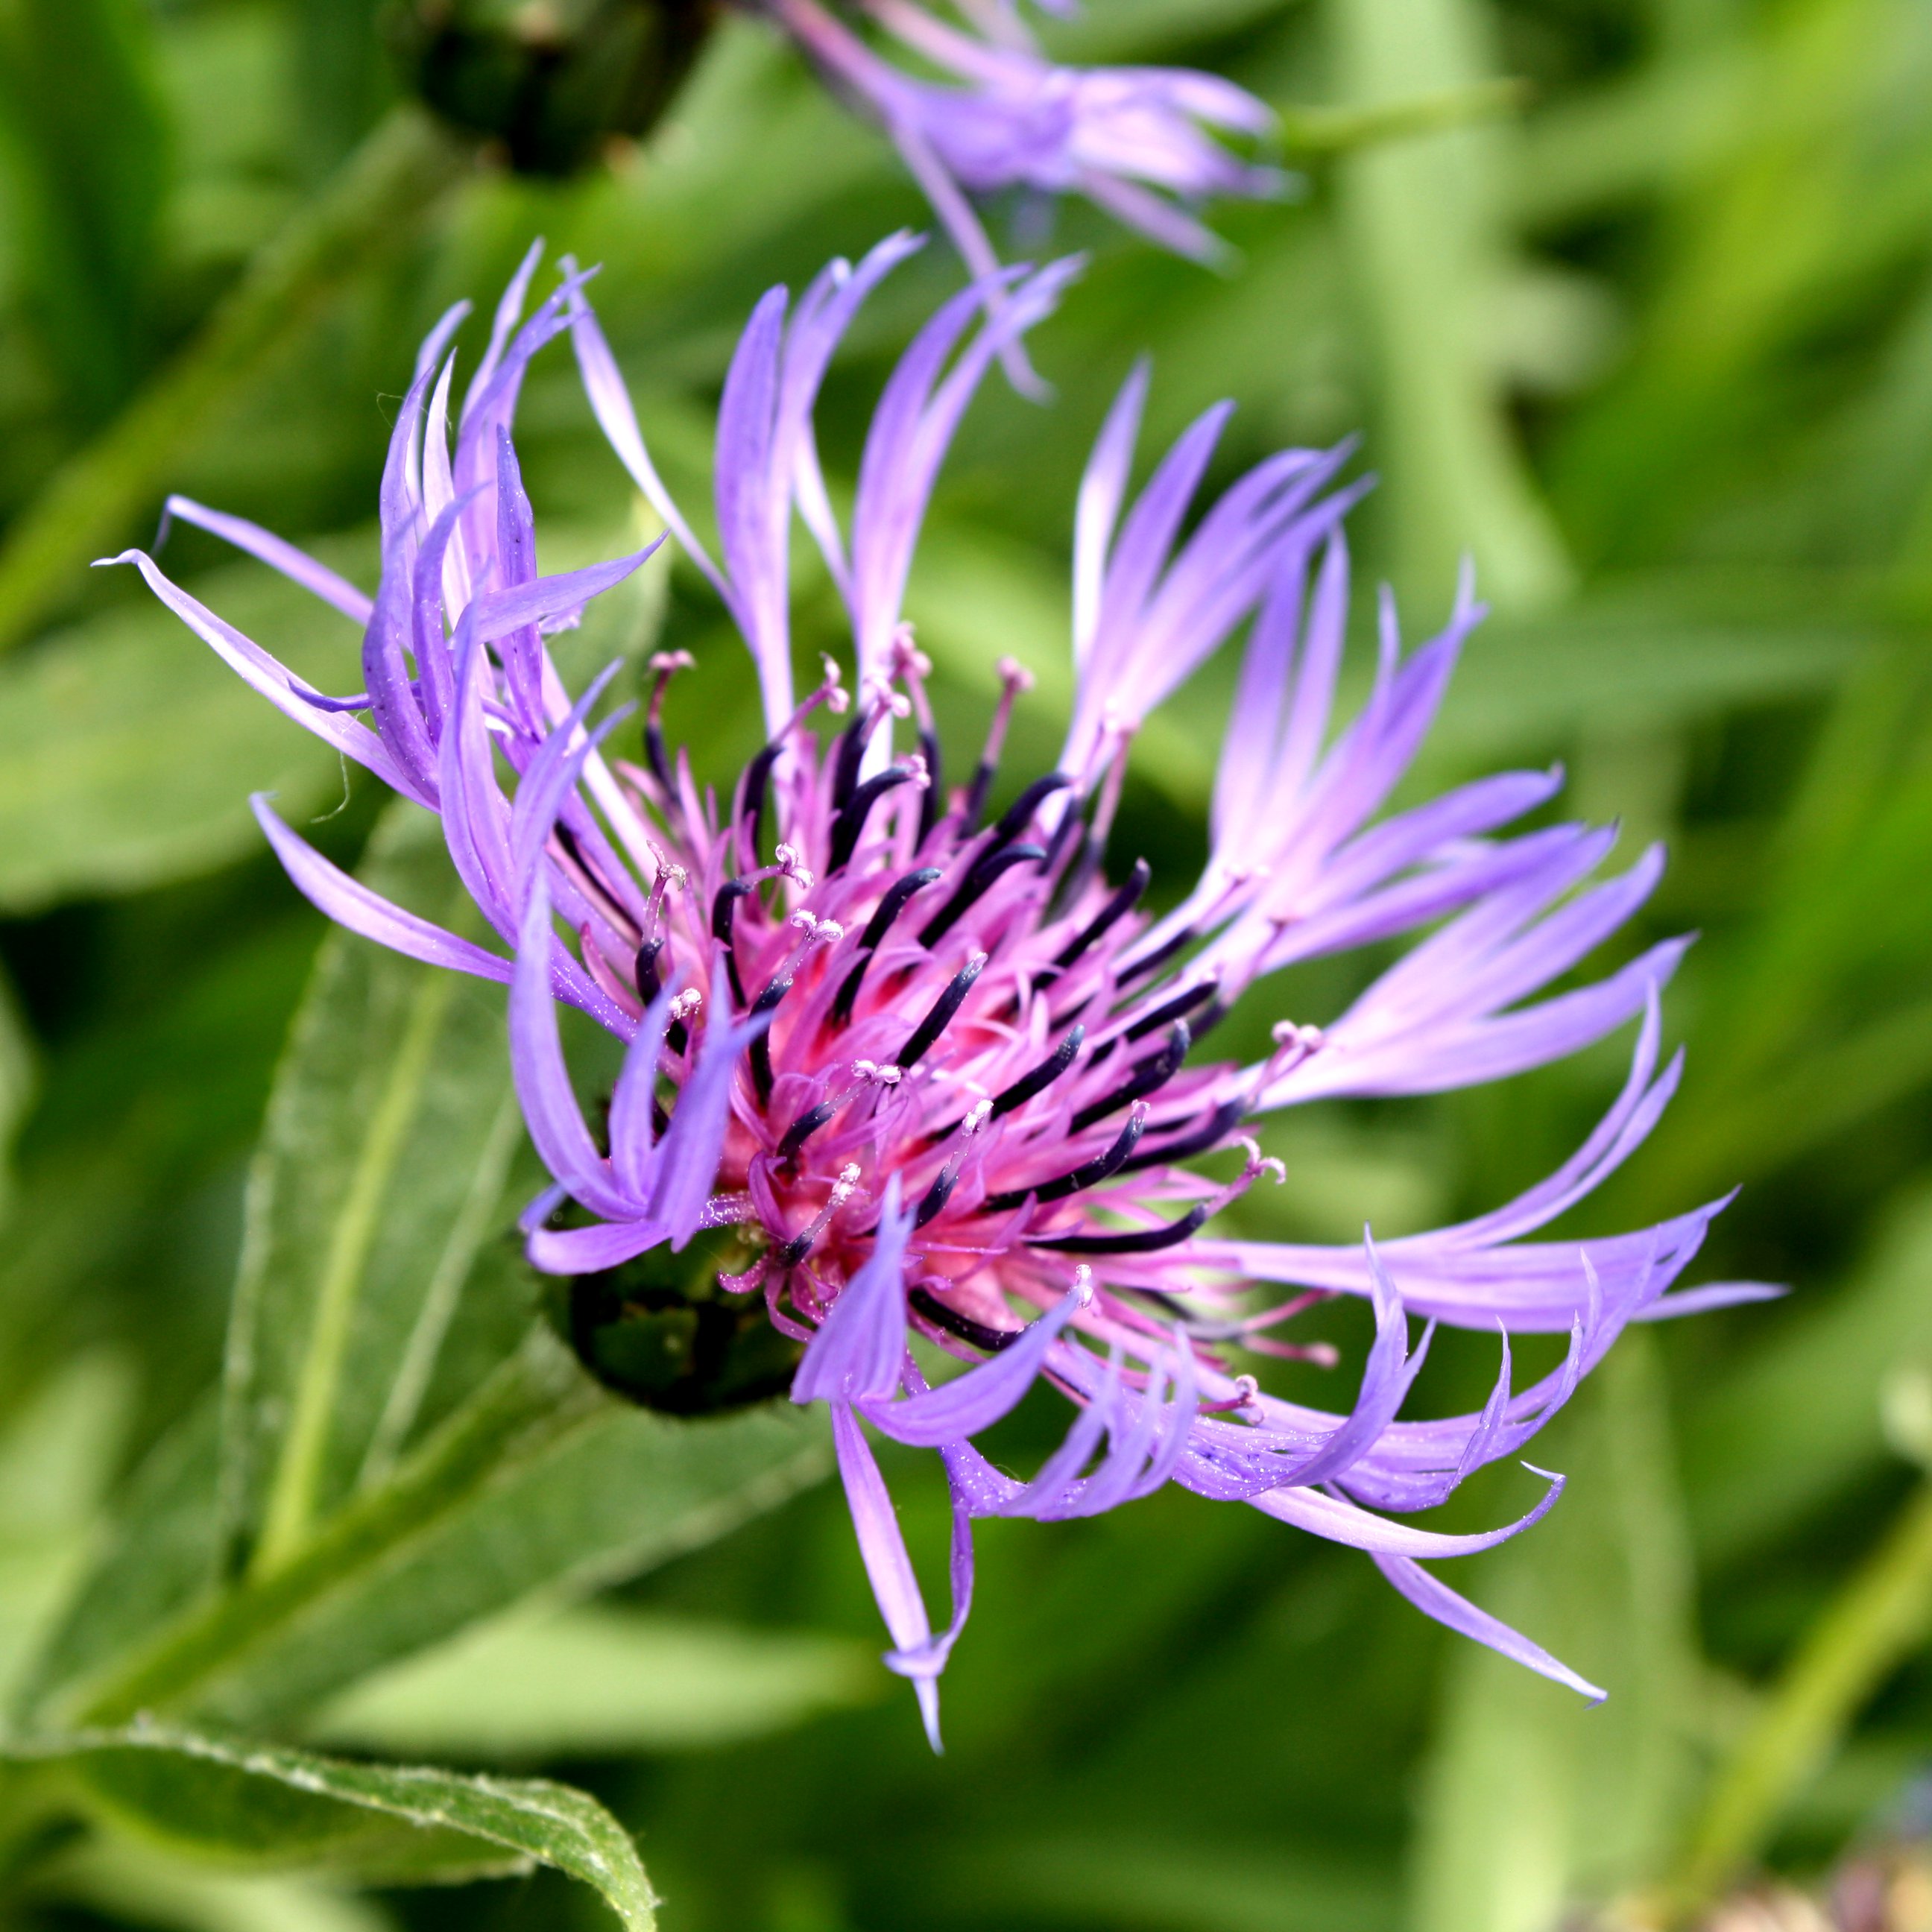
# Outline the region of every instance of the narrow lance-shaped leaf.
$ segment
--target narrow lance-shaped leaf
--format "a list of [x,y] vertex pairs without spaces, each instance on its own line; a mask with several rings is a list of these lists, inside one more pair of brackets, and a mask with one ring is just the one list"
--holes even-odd
[[[518,1138],[511,1117],[500,992],[492,986],[400,959],[350,934],[327,940],[277,1082],[250,1182],[248,1227],[227,1354],[223,1474],[226,1535],[265,1568],[287,1559],[311,1525],[344,1499],[369,1464],[386,1465],[413,1429],[478,1247],[498,1228],[506,1174]],[[454,916],[454,882],[433,819],[400,806],[385,824],[363,874],[379,892]],[[527,1310],[508,1312],[512,1335]]]
[[125,1828],[182,1852],[264,1870],[320,1870],[370,1883],[436,1882],[525,1870],[541,1862],[594,1886],[629,1932],[650,1932],[656,1901],[631,1838],[602,1807],[585,1794],[550,1781],[469,1777],[440,1769],[350,1762],[284,1747],[234,1742],[152,1724],[14,1745],[5,1759],[57,1783],[62,1808]]

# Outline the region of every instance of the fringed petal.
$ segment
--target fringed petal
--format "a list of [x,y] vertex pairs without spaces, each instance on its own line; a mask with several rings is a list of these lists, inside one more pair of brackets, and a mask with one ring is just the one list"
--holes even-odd
[[335,866],[289,829],[270,807],[266,794],[255,794],[250,801],[255,816],[293,884],[322,913],[340,925],[412,958],[506,984],[513,975],[512,963],[390,902]]

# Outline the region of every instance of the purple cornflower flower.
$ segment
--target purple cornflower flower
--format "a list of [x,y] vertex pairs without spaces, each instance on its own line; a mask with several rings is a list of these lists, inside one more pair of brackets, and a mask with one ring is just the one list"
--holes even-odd
[[[1275,197],[1288,178],[1279,170],[1239,159],[1205,130],[1255,138],[1272,130],[1275,116],[1260,100],[1220,76],[1191,70],[1142,67],[1077,69],[1056,64],[1039,52],[1012,0],[959,0],[964,26],[941,20],[915,0],[855,0],[859,11],[896,43],[951,80],[922,80],[895,66],[819,0],[745,0],[791,36],[835,90],[886,132],[975,276],[990,277],[999,263],[969,197],[1018,186],[1051,195],[1078,194],[1168,250],[1202,262],[1218,259],[1224,245],[1190,210],[1210,196]],[[1002,352],[1018,380],[1032,385],[1017,340]]]
[[[1592,884],[1612,835],[1574,823],[1504,836],[1558,788],[1553,772],[1507,772],[1378,817],[1424,734],[1479,609],[1466,586],[1444,633],[1405,655],[1386,599],[1374,688],[1352,720],[1332,721],[1348,592],[1341,452],[1283,452],[1250,469],[1182,533],[1228,411],[1197,421],[1126,504],[1146,370],[1132,374],[1103,428],[1078,500],[1072,610],[1078,692],[1060,765],[988,818],[1001,742],[1025,678],[1010,665],[987,746],[965,784],[946,787],[922,658],[899,610],[923,511],[950,435],[992,359],[1053,306],[1068,264],[970,287],[928,321],[889,379],[865,446],[848,544],[818,470],[814,398],[836,343],[869,290],[916,244],[903,236],[756,308],[724,387],[715,476],[720,561],[694,536],[661,484],[577,272],[518,328],[535,250],[505,299],[448,452],[452,314],[424,345],[383,476],[382,581],[374,600],[262,530],[177,500],[171,508],[286,572],[364,626],[364,692],[325,699],[130,550],[161,598],[279,707],[442,818],[450,853],[508,958],[390,905],[326,862],[256,801],[261,824],[300,889],[341,923],[417,958],[508,982],[514,1073],[531,1136],[556,1180],[525,1217],[531,1261],[580,1285],[720,1230],[741,1263],[698,1285],[736,1320],[758,1310],[798,1349],[792,1399],[825,1401],[862,1552],[895,1648],[937,1742],[937,1680],[969,1606],[974,1516],[1091,1515],[1173,1481],[1362,1550],[1429,1615],[1592,1696],[1592,1686],[1419,1566],[1501,1543],[1547,1510],[1562,1479],[1517,1522],[1453,1535],[1391,1520],[1440,1503],[1471,1470],[1520,1450],[1627,1323],[1755,1297],[1750,1283],[1672,1292],[1719,1203],[1610,1239],[1528,1239],[1615,1170],[1648,1132],[1678,1082],[1678,1060],[1659,1067],[1658,992],[1684,946],[1668,940],[1592,985],[1544,994],[1643,902],[1660,859]],[[566,331],[613,448],[734,616],[756,664],[770,737],[722,802],[665,748],[661,706],[678,659],[657,660],[639,763],[606,758],[589,716],[610,674],[573,703],[542,640],[640,558],[543,578],[509,428],[530,357]],[[1503,1077],[1573,1052],[1641,1017],[1628,1082],[1588,1142],[1548,1180],[1489,1215],[1381,1246],[1288,1245],[1218,1234],[1215,1214],[1274,1167],[1240,1132],[1247,1119],[1322,1097],[1429,1094]],[[1248,636],[1200,884],[1165,918],[1140,911],[1148,866],[1108,873],[1107,842],[1129,746],[1144,717],[1244,624]],[[1280,966],[1426,926],[1429,934],[1325,1028],[1282,1022],[1262,1061],[1204,1059],[1196,1049],[1230,1004]],[[1280,1334],[1299,1310],[1340,1293],[1366,1298],[1376,1323],[1354,1408],[1335,1415],[1266,1394],[1230,1356],[1316,1353]],[[934,1633],[863,1427],[941,1454],[955,1503],[952,1620]],[[836,671],[797,699],[787,626],[788,543],[795,508],[820,544],[856,639],[856,705]],[[1409,1315],[1502,1333],[1499,1377],[1479,1414],[1397,1420],[1430,1340],[1411,1344]],[[1044,1378],[1076,1406],[1065,1443],[1027,1480],[995,1469],[972,1442]],[[582,1117],[559,1046],[560,998],[628,1042],[602,1145]],[[1561,1366],[1515,1389],[1509,1336],[1567,1334]],[[964,1368],[930,1387],[908,1347],[916,1339]],[[1232,1178],[1207,1179],[1191,1163],[1235,1152]]]

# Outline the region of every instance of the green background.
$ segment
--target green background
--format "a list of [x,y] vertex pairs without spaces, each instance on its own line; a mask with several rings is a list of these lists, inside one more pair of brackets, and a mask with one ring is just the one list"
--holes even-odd
[[[1684,1094],[1650,1145],[1570,1222],[1602,1232],[1734,1188],[1695,1276],[1789,1282],[1790,1299],[1622,1341],[1537,1459],[1572,1478],[1536,1533],[1447,1577],[1606,1686],[1587,1712],[1566,1694],[1444,1636],[1352,1553],[1170,1492],[1093,1522],[983,1527],[974,1619],[944,1681],[947,1753],[926,1750],[909,1695],[872,1660],[880,1641],[836,1488],[790,1437],[745,1453],[775,1478],[697,1475],[676,1523],[599,1519],[441,1623],[422,1611],[495,1557],[459,1547],[343,1622],[404,1632],[241,1670],[195,1707],[216,1728],[473,1767],[544,1772],[598,1797],[638,1837],[664,1923],[691,1931],[1548,1932],[1682,1869],[1723,1779],[1765,1793],[1724,1843],[1800,1878],[1903,1828],[1932,1751],[1915,1460],[1932,1444],[1932,20],[1912,0],[1091,0],[1049,43],[1070,59],[1182,62],[1230,75],[1283,112],[1294,199],[1215,211],[1234,249],[1210,272],[1157,254],[1079,205],[994,211],[1000,245],[1091,252],[1085,278],[1032,340],[1045,406],[989,381],[941,482],[908,602],[962,760],[1010,653],[1037,673],[1009,752],[1009,782],[1046,767],[1064,720],[1072,496],[1112,391],[1144,350],[1154,359],[1148,450],[1223,395],[1240,405],[1216,466],[1357,431],[1382,482],[1358,514],[1357,618],[1384,577],[1412,640],[1445,614],[1466,553],[1495,612],[1473,643],[1409,794],[1505,763],[1564,763],[1567,808],[1669,841],[1670,868],[1617,955],[1694,928],[1702,934],[1665,1003]],[[356,1264],[369,1306],[465,1229],[455,1314],[384,1417],[356,1363],[401,1360],[408,1338],[370,1324],[350,1336],[346,1418],[312,1467],[314,1510],[374,1481],[502,1354],[533,1292],[502,1231],[529,1184],[487,994],[452,1003],[338,943],[324,954],[244,1216],[251,1151],[323,934],[260,844],[246,794],[275,790],[285,816],[352,864],[381,801],[254,696],[97,551],[145,541],[177,488],[310,544],[368,584],[375,482],[414,343],[460,294],[487,309],[532,236],[603,266],[592,293],[673,488],[693,512],[707,503],[710,417],[735,332],[758,292],[928,216],[889,151],[758,23],[734,17],[715,35],[668,121],[569,184],[520,182],[418,132],[232,353],[235,293],[264,286],[289,238],[342,215],[338,171],[397,138],[390,81],[360,0],[4,0],[0,4],[0,1088],[13,1142],[0,1262],[0,1675],[30,1688],[28,1658],[62,1626],[64,1655],[104,1655],[118,1615],[144,1628],[132,1576],[196,1577],[220,1522],[124,1506],[102,1528],[130,1472],[160,1494],[206,1418],[240,1269],[268,1353],[308,1336],[303,1269],[368,1199],[354,1195],[368,1085],[413,1039],[448,1090],[425,1089]],[[171,1820],[123,1749],[74,1774],[91,1823],[36,1823],[29,1801],[0,1858],[0,1909],[22,1924],[494,1929],[608,1922],[592,1892],[554,1876],[352,1895],[300,1875],[205,1867],[182,1854],[248,1834]],[[1402,1232],[1495,1205],[1573,1148],[1616,1088],[1627,1040],[1489,1092],[1327,1108],[1270,1130],[1287,1185],[1242,1206],[1247,1226],[1305,1239]],[[700,666],[671,701],[703,770],[726,774],[758,741],[746,661],[686,568],[650,578],[571,641],[576,664],[666,640]],[[554,350],[536,365],[519,419],[547,568],[634,547],[640,513]],[[1205,849],[1202,827],[1229,678],[1210,670],[1147,733],[1116,844],[1176,895]],[[354,632],[191,530],[166,566],[330,688],[354,686]],[[959,271],[943,246],[894,277],[855,331],[826,391],[820,435],[836,492],[892,357]],[[622,1515],[626,1486],[668,1480],[627,1418],[541,1469],[518,1552],[539,1542],[546,1484]],[[1269,1020],[1332,1018],[1376,961],[1330,962],[1252,995],[1257,1036]],[[1444,1336],[1414,1412],[1478,1405],[1494,1370],[1494,1340]],[[264,1864],[399,1875],[394,1849],[310,1856],[322,1825],[252,1821]],[[404,1677],[342,1686],[530,1588],[539,1607]],[[936,1578],[946,1531],[937,1468],[888,1462],[910,1538]],[[1537,1492],[1514,1467],[1486,1472],[1438,1515],[1444,1528],[1517,1514]],[[1828,1681],[1810,1730],[1777,1755],[1777,1700],[1809,1641]],[[272,1454],[312,1358],[263,1357],[256,1426]],[[838,642],[823,573],[800,561],[801,644]],[[428,900],[448,888],[405,836],[381,860]],[[1062,1419],[1043,1401],[1001,1443],[1016,1457]],[[145,408],[163,424],[158,457],[113,442]],[[129,1522],[186,1526],[166,1549],[133,1546]],[[1347,1310],[1310,1326],[1357,1346],[1366,1324]],[[1352,1370],[1298,1382],[1346,1407]]]

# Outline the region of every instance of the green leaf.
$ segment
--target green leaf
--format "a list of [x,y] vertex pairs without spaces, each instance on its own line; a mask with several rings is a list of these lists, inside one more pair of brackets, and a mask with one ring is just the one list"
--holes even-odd
[[89,1540],[132,1406],[132,1378],[126,1363],[98,1352],[65,1364],[12,1418],[0,1442],[0,1699],[9,1696],[53,1618],[60,1614],[88,1555]]
[[116,1921],[173,1932],[392,1932],[395,1921],[380,1904],[323,1882],[301,1877],[234,1873],[181,1859],[125,1836],[96,1835],[34,1873],[32,1888],[34,1899],[83,1909]]
[[[532,1430],[526,1444],[478,1443],[489,1466],[469,1496],[380,1536],[358,1534],[358,1511],[346,1510],[285,1575],[299,1586],[282,1592],[273,1577],[236,1602],[224,1660],[196,1685],[191,1702],[229,1725],[252,1729],[283,1723],[364,1676],[539,1592],[568,1598],[626,1580],[719,1537],[824,1476],[829,1466],[824,1428],[818,1417],[780,1403],[698,1423],[657,1417],[598,1397],[556,1426]],[[362,1508],[381,1515],[388,1491],[368,1492]],[[572,1362],[568,1402],[579,1403],[583,1378]],[[409,1496],[407,1465],[395,1486]]]
[[1461,769],[1538,752],[1578,732],[1654,734],[1740,706],[1786,704],[1834,688],[1858,668],[1887,634],[1887,626],[1848,612],[1826,586],[1803,578],[1780,583],[1760,573],[1754,581],[1714,573],[1657,574],[1601,584],[1560,610],[1537,616],[1500,614],[1486,621],[1470,639],[1426,755]]
[[1932,861],[1932,784],[1925,762],[1932,741],[1932,692],[1919,648],[1904,639],[1862,652],[1840,689],[1761,872],[1760,916],[1693,969],[1704,980],[1701,1048],[1708,1070],[1666,1116],[1642,1171],[1612,1184],[1621,1212],[1650,1214],[1667,1181],[1673,1206],[1688,1192],[1714,1192],[1766,1172],[1910,1093],[1932,1073],[1932,1013],[1924,1003],[1922,962],[1932,937],[1932,914],[1918,886]]
[[824,1711],[873,1701],[882,1675],[865,1648],[845,1640],[778,1631],[755,1631],[587,1606],[496,1623],[368,1680],[321,1712],[310,1732],[317,1742],[400,1756],[493,1762],[722,1745],[789,1727]]
[[14,1142],[38,1094],[39,1071],[36,1045],[10,975],[0,968],[0,1216],[9,1211],[13,1205]]
[[541,1328],[483,1388],[382,1481],[365,1489],[310,1532],[281,1566],[190,1603],[152,1634],[106,1652],[98,1642],[84,1647],[85,1666],[59,1678],[44,1670],[37,1720],[45,1726],[122,1723],[140,1711],[185,1710],[232,1730],[259,1730],[287,1723],[364,1676],[536,1594],[583,1595],[714,1539],[824,1474],[828,1460],[820,1419],[781,1403],[703,1422],[680,1422],[624,1407],[604,1395]]
[[32,1712],[53,1688],[102,1670],[216,1586],[219,1551],[214,1505],[218,1457],[218,1404],[213,1390],[153,1448],[124,1490],[110,1528],[74,1586],[62,1618],[19,1688],[16,1705],[21,1714]]
[[82,1813],[173,1850],[248,1868],[328,1871],[368,1882],[412,1883],[500,1874],[548,1864],[595,1888],[632,1932],[649,1932],[656,1901],[630,1838],[605,1810],[586,1795],[549,1781],[468,1777],[440,1769],[352,1763],[282,1747],[234,1742],[190,1731],[142,1724],[11,1746],[6,1761],[57,1776],[62,1797]]
[[[277,1081],[250,1184],[247,1226],[225,1368],[223,1474],[226,1535],[265,1570],[286,1560],[309,1528],[363,1479],[389,1466],[416,1423],[478,1249],[502,1224],[499,1206],[521,1130],[510,1084],[500,987],[409,961],[340,929],[326,940]],[[446,924],[476,926],[433,816],[400,802],[392,806],[361,874],[374,888]],[[528,1308],[511,1310],[512,1336]]]
[[1742,38],[1720,42],[1690,57],[1652,62],[1590,90],[1550,103],[1529,120],[1521,139],[1510,183],[1514,211],[1526,225],[1550,227],[1667,190],[1693,170],[1734,152],[1750,128],[1751,72]]
[[[1438,610],[1445,606],[1460,560],[1472,555],[1487,592],[1505,608],[1546,604],[1569,586],[1570,571],[1560,538],[1516,447],[1497,392],[1484,304],[1495,288],[1504,250],[1496,218],[1496,132],[1466,128],[1351,155],[1340,165],[1340,212],[1377,378],[1378,466],[1386,465],[1399,582]],[[1346,105],[1362,110],[1445,89],[1464,89],[1490,78],[1484,11],[1466,0],[1344,0],[1327,10]]]
[[1467,1644],[1453,1654],[1445,1712],[1428,1767],[1412,1919],[1418,1932],[1546,1932],[1578,1899],[1604,1898],[1649,1874],[1672,1844],[1695,1764],[1688,1711],[1699,1670],[1692,1635],[1690,1568],[1672,1471],[1664,1399],[1649,1336],[1627,1334],[1540,1448],[1570,1482],[1549,1521],[1486,1559],[1472,1596],[1609,1690],[1599,1709],[1490,1652]]

